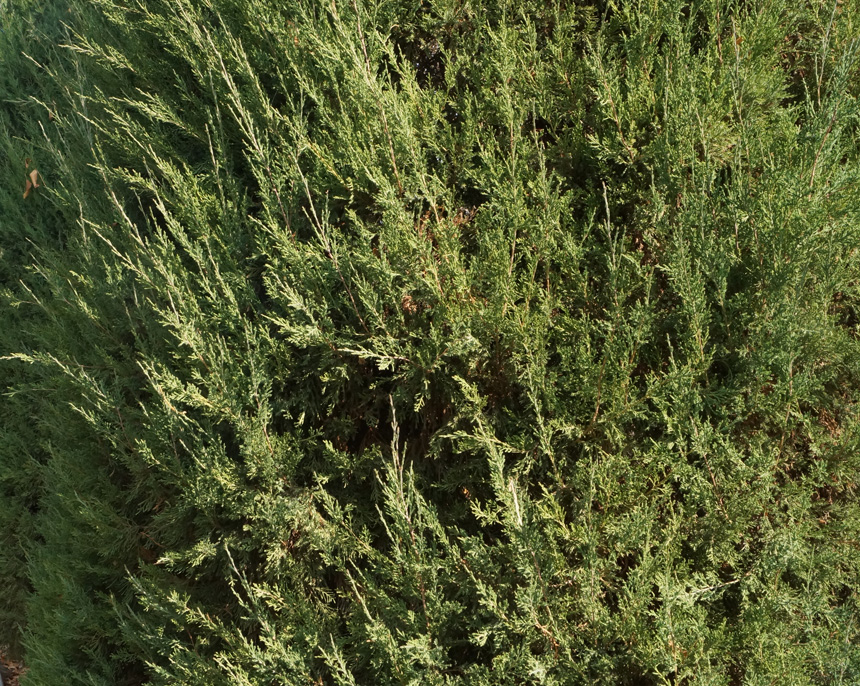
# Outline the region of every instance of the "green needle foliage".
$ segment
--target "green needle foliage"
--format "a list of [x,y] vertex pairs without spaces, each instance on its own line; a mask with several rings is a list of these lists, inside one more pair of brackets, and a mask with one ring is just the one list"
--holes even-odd
[[860,140],[860,5],[857,1],[413,0],[4,0],[0,6],[0,500],[0,641],[24,651],[27,686],[359,684],[846,685],[860,683]]

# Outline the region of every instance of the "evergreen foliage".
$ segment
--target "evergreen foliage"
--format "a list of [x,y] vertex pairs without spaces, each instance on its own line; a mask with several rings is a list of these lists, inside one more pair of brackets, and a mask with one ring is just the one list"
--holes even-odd
[[244,0],[6,0],[0,6],[0,313],[0,494],[0,642],[23,646],[32,685],[493,684],[850,684],[860,682],[860,339],[860,203],[857,199],[860,4],[856,0],[544,1],[466,0]]

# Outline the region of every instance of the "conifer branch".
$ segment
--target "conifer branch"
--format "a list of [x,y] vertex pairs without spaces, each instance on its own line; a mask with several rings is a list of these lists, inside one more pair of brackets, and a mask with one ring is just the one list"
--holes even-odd
[[[367,84],[372,90],[376,90],[373,75],[361,22],[361,17],[357,0],[351,0],[352,5],[356,16],[356,23],[365,63]],[[399,195],[403,196],[404,190],[401,181],[396,161],[394,147],[382,98],[379,98],[379,109],[388,144],[389,153],[398,188]]]

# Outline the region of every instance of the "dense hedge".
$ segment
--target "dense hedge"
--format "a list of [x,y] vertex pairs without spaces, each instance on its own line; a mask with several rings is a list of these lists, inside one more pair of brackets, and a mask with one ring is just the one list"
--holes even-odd
[[860,682],[860,389],[859,2],[767,1],[380,0],[5,0],[0,6],[0,386],[0,642],[24,647],[28,685],[240,684],[855,684]]

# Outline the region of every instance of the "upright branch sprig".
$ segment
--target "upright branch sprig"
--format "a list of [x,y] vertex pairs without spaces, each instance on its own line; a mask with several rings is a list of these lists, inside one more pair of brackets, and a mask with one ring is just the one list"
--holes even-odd
[[325,225],[318,216],[312,194],[306,178],[300,167],[297,154],[294,158],[295,166],[302,180],[311,214],[307,215],[318,235],[322,239],[326,256],[330,259],[349,298],[354,312],[366,334],[370,337],[371,333],[359,311],[356,301],[350,288],[344,277],[339,264],[337,251],[330,241],[325,229]]
[[[367,46],[362,27],[361,16],[357,0],[351,0],[352,6],[356,16],[356,24],[363,55],[366,70],[365,75],[369,89],[373,92],[379,90],[378,86],[374,77],[368,53]],[[381,96],[378,100],[379,104],[379,110],[388,144],[389,153],[398,189],[399,195],[403,196],[404,190],[401,182],[395,155],[393,141],[389,127],[387,116]],[[336,13],[336,7],[333,0],[333,5]]]

